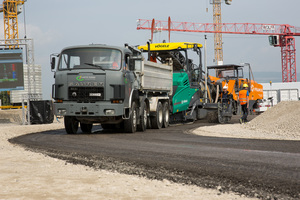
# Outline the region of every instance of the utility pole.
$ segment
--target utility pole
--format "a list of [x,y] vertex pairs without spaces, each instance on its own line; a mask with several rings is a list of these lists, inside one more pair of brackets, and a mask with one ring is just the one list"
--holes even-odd
[[207,36],[205,35],[204,51],[204,59],[205,75],[205,103],[207,103],[207,77],[208,79],[207,75],[208,77],[207,73],[208,75],[207,70],[207,48],[206,44],[207,40]]

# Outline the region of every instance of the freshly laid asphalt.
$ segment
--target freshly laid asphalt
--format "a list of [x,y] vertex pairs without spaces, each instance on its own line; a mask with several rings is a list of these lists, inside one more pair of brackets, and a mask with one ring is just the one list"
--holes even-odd
[[102,130],[101,125],[93,127],[93,134],[79,133],[75,135],[67,135],[64,129],[30,134],[11,139],[10,142],[19,144],[34,151],[41,152],[53,157],[62,159],[71,163],[87,165],[96,169],[103,169],[117,171],[121,173],[132,174],[160,180],[167,179],[173,182],[196,185],[208,188],[217,188],[222,192],[231,191],[248,196],[266,199],[300,199],[300,141],[286,141],[208,137],[191,134],[189,130],[206,125],[212,125],[200,121],[192,124],[173,125],[165,129],[156,130],[152,129],[132,134],[126,134],[116,130]]

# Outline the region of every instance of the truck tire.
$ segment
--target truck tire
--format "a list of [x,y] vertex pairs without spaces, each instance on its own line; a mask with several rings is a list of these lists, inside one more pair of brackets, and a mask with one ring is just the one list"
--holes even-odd
[[125,132],[129,133],[133,133],[136,132],[137,128],[137,117],[138,113],[137,115],[136,103],[134,102],[132,102],[131,111],[130,117],[124,121],[124,128]]
[[169,104],[168,102],[164,102],[163,105],[163,122],[162,126],[163,128],[167,128],[169,126],[169,122],[170,118],[168,117],[170,117],[169,113],[170,115],[169,110]]
[[86,124],[81,122],[80,125],[80,127],[83,133],[91,133],[91,132],[93,125],[94,124]]
[[78,129],[79,122],[74,118],[76,117],[65,116],[64,119],[64,123],[65,129],[68,135],[69,134],[76,134]]
[[148,117],[147,104],[144,102],[143,102],[140,108],[142,111],[140,117],[139,115],[140,119],[140,123],[137,127],[138,131],[140,131],[144,132],[146,130],[147,126]]
[[155,115],[151,117],[151,127],[154,129],[158,129],[162,128],[163,118],[163,112],[162,103],[159,101],[157,105],[156,111]]

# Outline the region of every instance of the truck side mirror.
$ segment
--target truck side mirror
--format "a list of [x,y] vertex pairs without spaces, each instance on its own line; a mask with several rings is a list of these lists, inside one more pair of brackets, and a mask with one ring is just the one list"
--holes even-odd
[[56,59],[55,57],[51,57],[51,70],[54,70],[55,69],[55,65]]
[[59,54],[55,53],[50,55],[50,58],[51,62],[50,60],[51,66],[51,67],[52,72],[55,68],[56,61],[56,57],[59,57]]

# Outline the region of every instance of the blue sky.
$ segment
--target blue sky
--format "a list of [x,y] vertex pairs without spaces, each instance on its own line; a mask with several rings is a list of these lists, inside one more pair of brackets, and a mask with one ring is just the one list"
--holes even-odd
[[[42,65],[42,73],[43,95],[44,99],[50,99],[51,95],[51,85],[54,83],[53,74],[50,69],[50,53],[59,53],[61,49],[67,46],[95,43],[122,46],[126,43],[133,45],[144,44],[150,37],[150,31],[144,30],[136,30],[136,19],[148,19],[167,20],[169,16],[175,21],[180,21],[204,23],[213,23],[212,6],[208,0],[187,0],[183,1],[175,0],[154,0],[150,1],[142,0],[131,0],[127,1],[119,0],[112,0],[108,1],[98,0],[87,0],[83,1],[71,0],[53,0],[49,1],[39,0],[28,0],[25,4],[26,24],[26,37],[34,39],[35,59],[35,63]],[[231,5],[222,4],[222,23],[247,23],[288,24],[300,27],[300,0],[233,0]],[[276,48],[269,45],[267,36],[247,35],[233,35],[223,34],[223,39],[224,63],[233,63],[238,64],[243,62],[250,63],[254,72],[281,72],[281,55],[279,46]],[[193,42],[204,43],[204,33],[187,33],[171,32],[171,42]],[[207,45],[208,61],[208,65],[213,65],[213,34],[207,34],[208,38]],[[24,38],[24,17],[22,13],[19,17],[19,26],[20,38]],[[167,39],[167,32],[156,34],[155,38],[160,40]],[[296,49],[300,47],[300,37],[296,38]],[[300,53],[298,53],[297,58],[298,63],[300,63]],[[300,72],[299,65],[297,63],[297,71]]]

